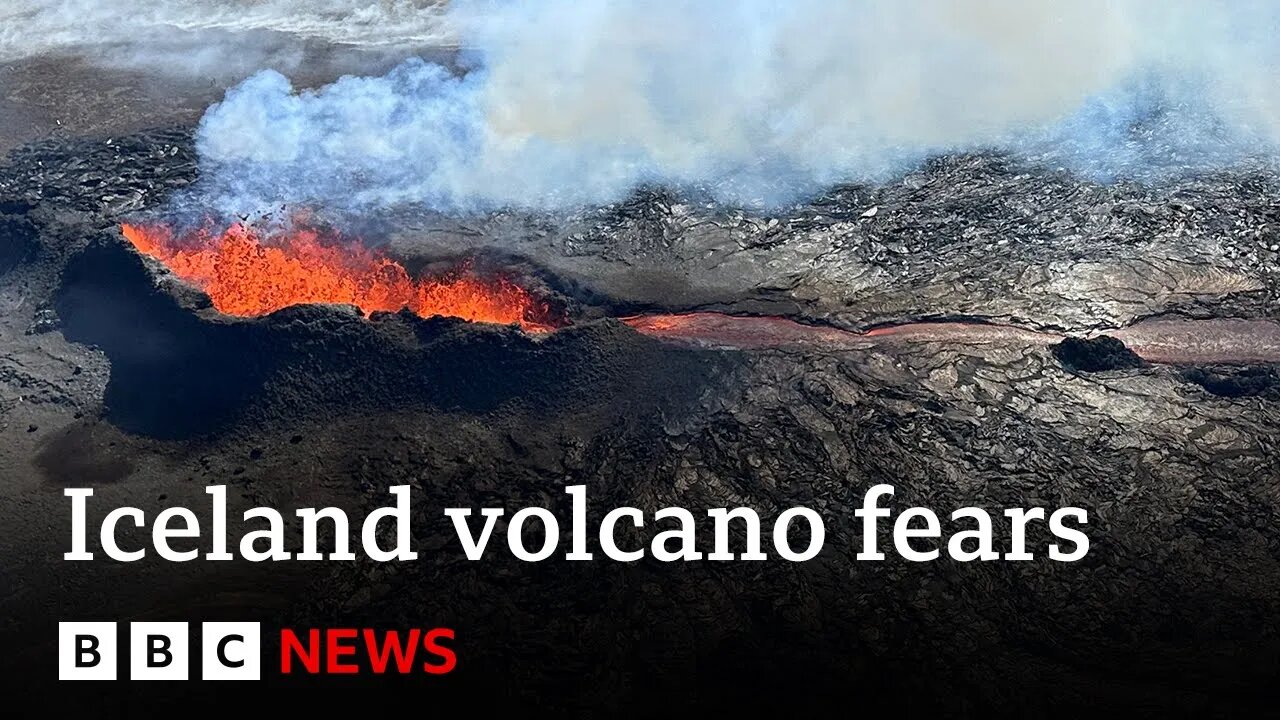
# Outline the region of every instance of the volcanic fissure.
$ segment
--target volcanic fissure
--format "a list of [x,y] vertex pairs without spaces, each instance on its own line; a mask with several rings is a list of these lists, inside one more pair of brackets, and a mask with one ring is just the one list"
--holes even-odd
[[252,317],[300,304],[350,304],[364,312],[409,310],[423,317],[446,316],[477,322],[516,324],[527,331],[546,332],[564,323],[548,305],[504,275],[482,276],[467,262],[440,276],[413,278],[401,264],[357,241],[342,239],[310,228],[298,228],[270,235],[239,223],[219,232],[199,230],[181,235],[164,226],[124,224],[121,232],[139,251],[158,260],[180,277],[208,293],[215,308],[228,315]]
[[[569,323],[564,314],[502,272],[481,275],[466,260],[445,274],[413,278],[402,264],[359,241],[304,227],[270,234],[239,223],[219,232],[202,229],[182,234],[162,225],[124,224],[121,233],[139,251],[158,260],[178,276],[206,292],[217,310],[231,316],[255,317],[300,304],[348,304],[364,313],[408,310],[421,317],[451,317],[473,322],[520,326],[526,332],[547,333]],[[779,316],[744,316],[715,312],[686,312],[627,316],[618,319],[641,334],[667,341],[715,349],[777,349],[838,351],[901,342],[1003,343],[1030,346],[1058,345],[1071,336],[984,321],[912,321],[875,327],[861,332],[799,322]],[[1209,319],[1153,319],[1104,334],[1125,344],[1136,357],[1148,362],[1175,364],[1220,363],[1239,364],[1280,362],[1280,324],[1267,320]]]

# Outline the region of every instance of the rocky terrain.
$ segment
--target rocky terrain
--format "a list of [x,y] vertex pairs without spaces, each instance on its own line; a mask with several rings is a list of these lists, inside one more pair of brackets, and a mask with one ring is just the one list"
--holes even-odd
[[[1248,168],[1156,186],[1102,185],[1003,156],[942,157],[890,186],[840,188],[801,206],[765,213],[713,206],[690,192],[644,191],[625,203],[554,218],[512,213],[454,219],[405,210],[347,222],[408,263],[477,253],[518,268],[571,309],[574,325],[538,339],[510,329],[322,306],[293,308],[256,320],[229,318],[119,237],[121,219],[199,212],[168,201],[198,180],[189,135],[178,128],[79,142],[56,140],[18,148],[0,169],[0,445],[3,641],[47,656],[53,635],[32,618],[255,616],[298,625],[308,618],[379,624],[455,624],[463,638],[458,686],[511,704],[640,711],[674,696],[707,710],[728,703],[789,710],[828,707],[835,692],[864,708],[1065,714],[1100,702],[1117,711],[1235,712],[1252,704],[1280,671],[1279,376],[1269,363],[1280,278],[1279,178]],[[768,517],[796,504],[816,508],[827,521],[826,551],[810,563],[521,563],[502,557],[467,563],[444,516],[424,518],[417,541],[425,556],[413,564],[79,564],[62,562],[68,521],[62,487],[94,485],[102,507],[202,505],[204,484],[229,483],[236,506],[330,504],[357,509],[385,503],[387,486],[410,483],[439,507],[567,507],[564,485],[588,484],[594,519],[610,508],[752,506]],[[1093,550],[1079,563],[858,562],[854,507],[874,483],[895,484],[894,507],[1086,507]],[[981,322],[1015,331],[900,333],[869,343],[679,342],[621,318],[694,312],[786,318],[821,335],[926,321]],[[1244,320],[1256,351],[1246,363],[1220,351],[1236,325],[1172,336],[1180,321]],[[1125,347],[1174,347],[1153,363]]]

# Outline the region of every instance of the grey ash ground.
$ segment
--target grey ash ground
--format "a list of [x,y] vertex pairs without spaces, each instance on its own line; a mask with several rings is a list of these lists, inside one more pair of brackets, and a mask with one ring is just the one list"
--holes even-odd
[[[723,701],[792,710],[845,701],[985,715],[993,712],[1064,713],[1101,703],[1113,710],[1234,711],[1258,701],[1280,671],[1280,556],[1277,374],[1272,366],[1147,365],[1106,339],[1053,346],[939,339],[840,349],[710,350],[663,343],[612,319],[632,313],[702,311],[780,315],[814,325],[861,330],[889,323],[966,318],[1085,338],[1117,331],[1147,317],[1279,320],[1280,178],[1247,169],[1153,187],[1097,184],[996,156],[942,157],[890,186],[845,188],[775,215],[725,209],[658,191],[560,219],[509,213],[460,220],[412,213],[366,220],[408,262],[477,252],[523,268],[574,311],[575,326],[538,341],[511,330],[387,314],[367,320],[338,307],[295,308],[255,321],[218,317],[203,298],[130,250],[115,231],[121,218],[156,211],[197,173],[188,134],[175,130],[20,147],[0,170],[0,486],[2,642],[50,654],[49,617],[261,617],[279,622],[445,623],[460,628],[467,682],[491,698],[567,709],[640,709],[671,696],[704,708]],[[421,490],[420,561],[409,565],[63,564],[68,519],[61,487],[94,485],[98,507],[202,505],[204,484],[229,483],[237,506],[337,504],[355,511],[384,503],[386,486],[408,483]],[[722,564],[465,562],[438,510],[448,506],[565,507],[563,486],[589,484],[593,508],[753,506],[766,515],[797,504],[817,508],[827,520],[826,553],[811,563]],[[895,507],[1087,507],[1094,550],[1080,563],[857,563],[853,507],[873,483],[896,485]]]

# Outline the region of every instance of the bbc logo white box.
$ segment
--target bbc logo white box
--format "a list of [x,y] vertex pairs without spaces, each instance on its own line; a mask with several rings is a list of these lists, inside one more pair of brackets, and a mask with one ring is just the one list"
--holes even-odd
[[203,622],[202,627],[202,680],[261,680],[261,643],[260,622]]
[[188,622],[131,622],[129,655],[131,680],[186,680],[188,676]]
[[115,680],[117,673],[117,627],[115,622],[59,622],[58,657],[60,680]]

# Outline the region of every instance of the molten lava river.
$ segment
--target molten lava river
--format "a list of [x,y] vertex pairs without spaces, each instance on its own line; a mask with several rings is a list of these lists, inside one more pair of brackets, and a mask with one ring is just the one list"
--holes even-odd
[[545,303],[506,277],[481,277],[467,264],[445,275],[413,279],[401,264],[355,241],[335,241],[311,230],[293,230],[284,234],[267,236],[238,223],[220,234],[200,231],[179,235],[164,226],[122,225],[123,235],[140,251],[160,261],[180,277],[207,292],[218,311],[235,316],[261,316],[289,306],[312,303],[337,303],[355,305],[364,312],[409,310],[423,317],[446,316],[477,322],[518,325],[527,331],[544,332],[564,324]]

